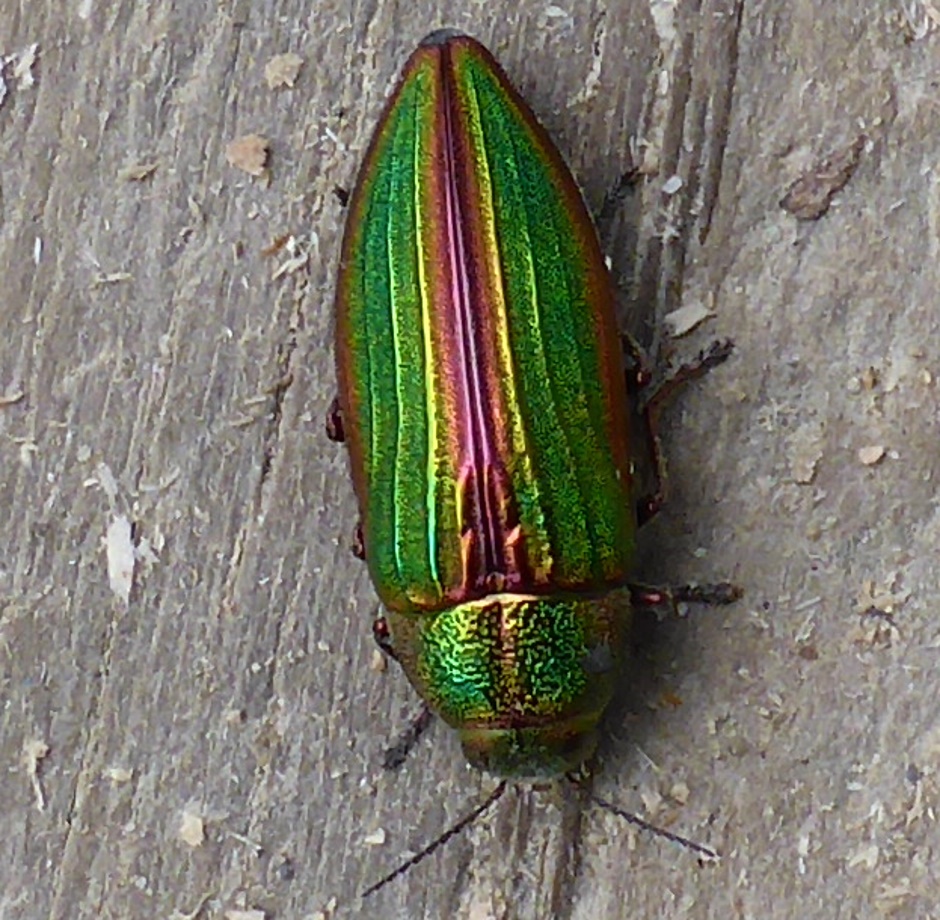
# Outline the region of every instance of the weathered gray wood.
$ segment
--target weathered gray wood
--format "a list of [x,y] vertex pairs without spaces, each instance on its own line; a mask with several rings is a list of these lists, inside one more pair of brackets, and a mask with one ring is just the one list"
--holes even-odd
[[[445,20],[430,3],[145,4],[0,4],[0,55],[39,45],[32,87],[7,62],[0,123],[0,502],[8,520],[0,535],[0,814],[0,917],[224,917],[229,910],[256,909],[275,919],[344,916],[516,918],[933,916],[938,898],[939,667],[936,353],[940,346],[938,32],[911,38],[899,0],[804,0],[583,3],[455,3]],[[356,894],[478,801],[493,785],[464,767],[456,742],[440,725],[396,776],[379,771],[381,749],[416,703],[401,674],[374,670],[369,625],[374,597],[363,568],[346,550],[355,514],[342,451],[324,439],[322,419],[333,390],[330,295],[343,212],[332,187],[348,187],[393,75],[419,37],[443,23],[474,32],[497,53],[569,158],[594,208],[632,161],[648,174],[607,235],[635,328],[683,304],[711,305],[715,318],[665,351],[690,352],[721,334],[737,339],[735,359],[679,400],[666,428],[673,503],[645,533],[644,576],[669,581],[732,576],[748,590],[740,605],[661,625],[644,645],[634,690],[614,718],[594,784],[600,794],[722,850],[720,865],[700,868],[690,854],[634,834],[617,819],[548,791],[515,791],[465,836],[363,905]],[[857,172],[820,221],[800,223],[777,204],[791,180],[862,133],[870,138]],[[154,556],[138,562],[128,605],[110,591],[103,538],[122,514]],[[271,138],[271,182],[254,180],[226,163],[226,143],[254,131]],[[290,49],[306,59],[295,89],[273,92],[263,83],[263,64]],[[309,256],[304,268],[271,278],[291,254],[263,249],[287,232]],[[859,616],[872,595],[894,608],[895,624]],[[123,167],[153,162],[157,169],[140,183],[119,177]],[[184,812],[203,819],[205,842],[181,833]],[[889,454],[867,467],[857,451],[878,444]],[[659,192],[673,174],[685,184],[670,197]]]

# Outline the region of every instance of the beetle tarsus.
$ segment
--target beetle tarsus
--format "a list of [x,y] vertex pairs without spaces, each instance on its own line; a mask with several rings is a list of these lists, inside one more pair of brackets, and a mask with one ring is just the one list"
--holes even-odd
[[676,602],[703,604],[713,606],[722,606],[734,603],[743,596],[743,589],[738,585],[728,582],[720,582],[712,584],[690,585],[673,588],[673,597]]
[[342,411],[340,407],[338,395],[332,400],[326,416],[326,432],[329,439],[335,442],[341,443],[345,441],[345,434]]
[[678,586],[655,586],[639,584],[630,585],[631,601],[634,606],[647,608],[658,607],[669,607],[674,613],[678,613],[678,603],[693,603],[714,606],[731,605],[743,596],[743,591],[739,586],[729,582],[721,582],[712,584],[690,584]]
[[652,382],[655,377],[652,362],[645,350],[633,335],[628,332],[622,332],[620,336],[622,352],[625,358],[625,371],[627,391],[630,396],[635,397]]
[[664,496],[658,492],[643,497],[637,501],[636,508],[636,513],[638,526],[642,526],[646,523],[660,511],[664,502]]
[[386,749],[383,760],[383,768],[387,770],[395,770],[401,766],[431,723],[433,719],[433,713],[427,704],[423,703],[417,714],[410,719],[408,724],[399,736],[395,743]]
[[710,370],[724,363],[733,352],[734,344],[730,339],[714,340],[709,347],[700,351],[696,358],[679,366],[667,374],[643,402],[641,410],[652,417],[654,421],[658,421],[658,415],[664,405],[682,386],[702,376]]
[[363,528],[361,521],[357,523],[353,533],[353,538],[350,549],[353,555],[360,560],[365,560],[366,555]]
[[608,190],[597,216],[596,221],[599,233],[602,239],[609,236],[610,227],[621,206],[629,194],[635,191],[642,178],[642,174],[639,168],[631,167],[620,176],[615,185]]
[[374,639],[381,651],[394,660],[398,660],[392,641],[386,617],[381,614],[374,619],[372,629]]

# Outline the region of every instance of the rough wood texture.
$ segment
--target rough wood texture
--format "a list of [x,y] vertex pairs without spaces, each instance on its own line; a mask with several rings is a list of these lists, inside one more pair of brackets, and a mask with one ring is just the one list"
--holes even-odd
[[[936,916],[940,838],[935,817],[940,763],[936,354],[940,345],[940,195],[938,191],[940,34],[910,29],[902,10],[925,16],[936,2],[777,0],[456,3],[445,21],[429,2],[139,3],[122,0],[0,4],[0,55],[38,46],[34,86],[7,60],[0,99],[0,501],[7,520],[0,538],[1,917],[225,917],[250,908],[270,917],[535,918]],[[463,766],[455,740],[439,725],[397,775],[380,772],[381,750],[416,703],[398,671],[376,671],[369,628],[374,598],[363,568],[347,551],[355,513],[342,450],[325,440],[322,420],[333,389],[330,300],[343,211],[333,186],[348,187],[393,75],[423,33],[446,23],[473,32],[492,47],[566,153],[594,208],[632,163],[646,175],[605,231],[634,325],[649,340],[649,321],[682,306],[705,304],[716,316],[680,342],[657,336],[664,352],[690,353],[717,335],[734,335],[736,357],[677,402],[666,429],[673,503],[646,531],[643,574],[651,581],[733,576],[748,592],[743,603],[651,629],[596,772],[595,791],[719,849],[725,858],[715,867],[551,791],[519,790],[459,840],[363,905],[356,894],[479,800],[493,785]],[[858,170],[819,221],[802,223],[778,205],[791,182],[865,134]],[[226,163],[226,144],[254,131],[271,139],[270,182],[254,179]],[[105,534],[118,550],[125,517],[140,553],[127,603],[109,588]],[[269,90],[262,66],[286,50],[305,58],[295,89]],[[272,241],[289,232],[297,247],[265,255]],[[153,174],[134,182],[121,169],[150,164]],[[661,190],[677,174],[684,184],[670,196]]]

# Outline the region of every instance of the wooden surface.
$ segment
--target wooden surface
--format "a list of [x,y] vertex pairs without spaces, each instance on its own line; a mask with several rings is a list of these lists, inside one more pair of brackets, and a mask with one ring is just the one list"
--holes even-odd
[[[940,663],[937,356],[940,345],[940,33],[916,28],[938,4],[843,0],[622,0],[618,3],[456,2],[445,19],[428,2],[141,3],[116,0],[0,3],[0,55],[7,56],[0,108],[0,504],[7,519],[0,535],[0,918],[306,918],[937,917]],[[654,337],[665,353],[690,354],[718,335],[736,338],[735,358],[677,401],[666,426],[673,502],[644,535],[646,580],[734,577],[748,592],[741,604],[650,629],[595,771],[595,792],[722,851],[713,867],[552,789],[514,791],[469,832],[363,905],[357,893],[471,807],[493,787],[463,764],[455,739],[439,724],[397,775],[380,771],[381,751],[417,702],[397,669],[377,670],[369,627],[376,600],[363,567],[347,551],[355,514],[343,450],[325,440],[322,419],[333,391],[330,302],[343,210],[334,186],[348,188],[393,76],[420,37],[441,24],[469,30],[493,48],[568,157],[593,209],[632,163],[646,174],[604,233],[632,326],[649,342],[651,321],[681,306],[705,305],[716,315],[683,340]],[[857,172],[818,222],[800,222],[778,204],[790,183],[865,134]],[[227,144],[253,132],[270,139],[270,177],[256,179],[226,162]],[[263,65],[288,50],[305,59],[294,88],[269,89]],[[138,550],[129,597],[120,586],[129,537]],[[288,233],[295,241],[272,255],[265,249]]]

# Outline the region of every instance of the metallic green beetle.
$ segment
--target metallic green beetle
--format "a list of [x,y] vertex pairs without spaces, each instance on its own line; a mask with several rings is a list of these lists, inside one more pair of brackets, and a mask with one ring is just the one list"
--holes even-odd
[[428,36],[408,60],[367,152],[350,204],[336,299],[336,331],[340,421],[349,449],[368,568],[386,612],[390,646],[419,694],[459,733],[465,754],[473,765],[506,777],[559,776],[583,763],[595,750],[599,720],[612,695],[631,612],[629,588],[637,528],[621,342],[614,316],[614,292],[591,219],[571,174],[545,131],[488,51],[470,37],[446,30]]

